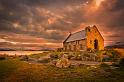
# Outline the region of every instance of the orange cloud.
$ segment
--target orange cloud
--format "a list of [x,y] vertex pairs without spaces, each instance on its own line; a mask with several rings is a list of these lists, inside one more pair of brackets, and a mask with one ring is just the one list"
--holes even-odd
[[102,2],[106,0],[95,0],[95,3],[98,8]]

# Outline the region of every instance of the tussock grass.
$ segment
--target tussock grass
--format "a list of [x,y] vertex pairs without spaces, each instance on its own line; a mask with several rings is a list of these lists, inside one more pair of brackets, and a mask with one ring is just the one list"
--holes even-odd
[[61,69],[53,66],[48,65],[36,64],[30,64],[26,62],[20,61],[18,59],[15,59],[11,60],[5,60],[0,62],[0,82],[32,82],[124,82],[124,78],[123,80],[124,75],[124,71],[118,70],[117,69],[115,70],[110,69],[110,71],[106,71],[104,68],[104,67],[107,68],[107,66],[103,65],[101,69],[101,67],[93,68],[84,65],[84,66],[75,67],[65,68]]
[[11,59],[7,60],[0,61],[0,80],[7,77],[8,75],[14,72],[14,70],[18,69],[18,67],[23,63],[18,62],[16,59],[12,60],[13,59],[9,60]]
[[29,55],[29,57],[38,59],[39,58],[43,56],[45,56],[49,53],[47,52],[43,52],[45,53],[33,54]]

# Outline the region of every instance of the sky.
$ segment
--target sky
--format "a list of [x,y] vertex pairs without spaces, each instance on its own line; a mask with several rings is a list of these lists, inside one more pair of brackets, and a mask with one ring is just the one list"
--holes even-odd
[[75,32],[83,29],[87,26],[89,26],[96,25],[103,36],[105,40],[105,46],[114,44],[115,43],[120,42],[118,43],[123,43],[124,41],[124,6],[124,0],[10,0],[12,1],[4,0],[0,0],[0,48],[27,48],[32,49],[51,48],[55,48],[62,47],[62,43],[69,34],[69,32]]

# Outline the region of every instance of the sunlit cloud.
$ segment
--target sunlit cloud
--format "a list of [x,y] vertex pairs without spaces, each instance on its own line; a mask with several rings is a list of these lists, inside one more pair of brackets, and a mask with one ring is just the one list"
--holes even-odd
[[56,22],[58,20],[55,18],[49,18],[48,21],[49,24],[52,24]]
[[7,40],[1,39],[0,38],[0,42],[5,42]]
[[122,34],[124,31],[123,32],[124,22],[123,24],[124,18],[124,11],[123,0],[52,0],[54,1],[48,0],[36,0],[38,1],[30,0],[25,0],[27,1],[19,0],[11,0],[13,1],[9,2],[6,0],[1,0],[0,3],[0,41],[2,45],[4,41],[5,46],[11,46],[13,45],[17,47],[19,46],[28,47],[35,47],[39,48],[44,47],[62,47],[62,43],[65,39],[68,36],[69,32],[73,32],[81,30],[85,28],[86,26],[91,25],[97,25],[99,29],[105,40],[105,44],[108,45],[115,42],[119,41],[123,42],[124,40],[124,39],[120,37],[124,37]]
[[104,0],[95,0],[96,6],[99,7],[103,1],[106,1]]
[[13,27],[18,28],[20,25],[17,23],[13,23]]

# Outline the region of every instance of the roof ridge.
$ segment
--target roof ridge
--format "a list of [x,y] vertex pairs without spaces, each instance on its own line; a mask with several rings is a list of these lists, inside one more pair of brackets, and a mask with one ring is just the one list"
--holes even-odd
[[78,32],[84,31],[86,30],[81,30],[73,33],[72,34],[80,33]]
[[85,38],[85,30],[82,30],[78,31],[74,33],[70,34],[70,35],[66,40],[65,42],[69,42],[77,40],[80,40]]

